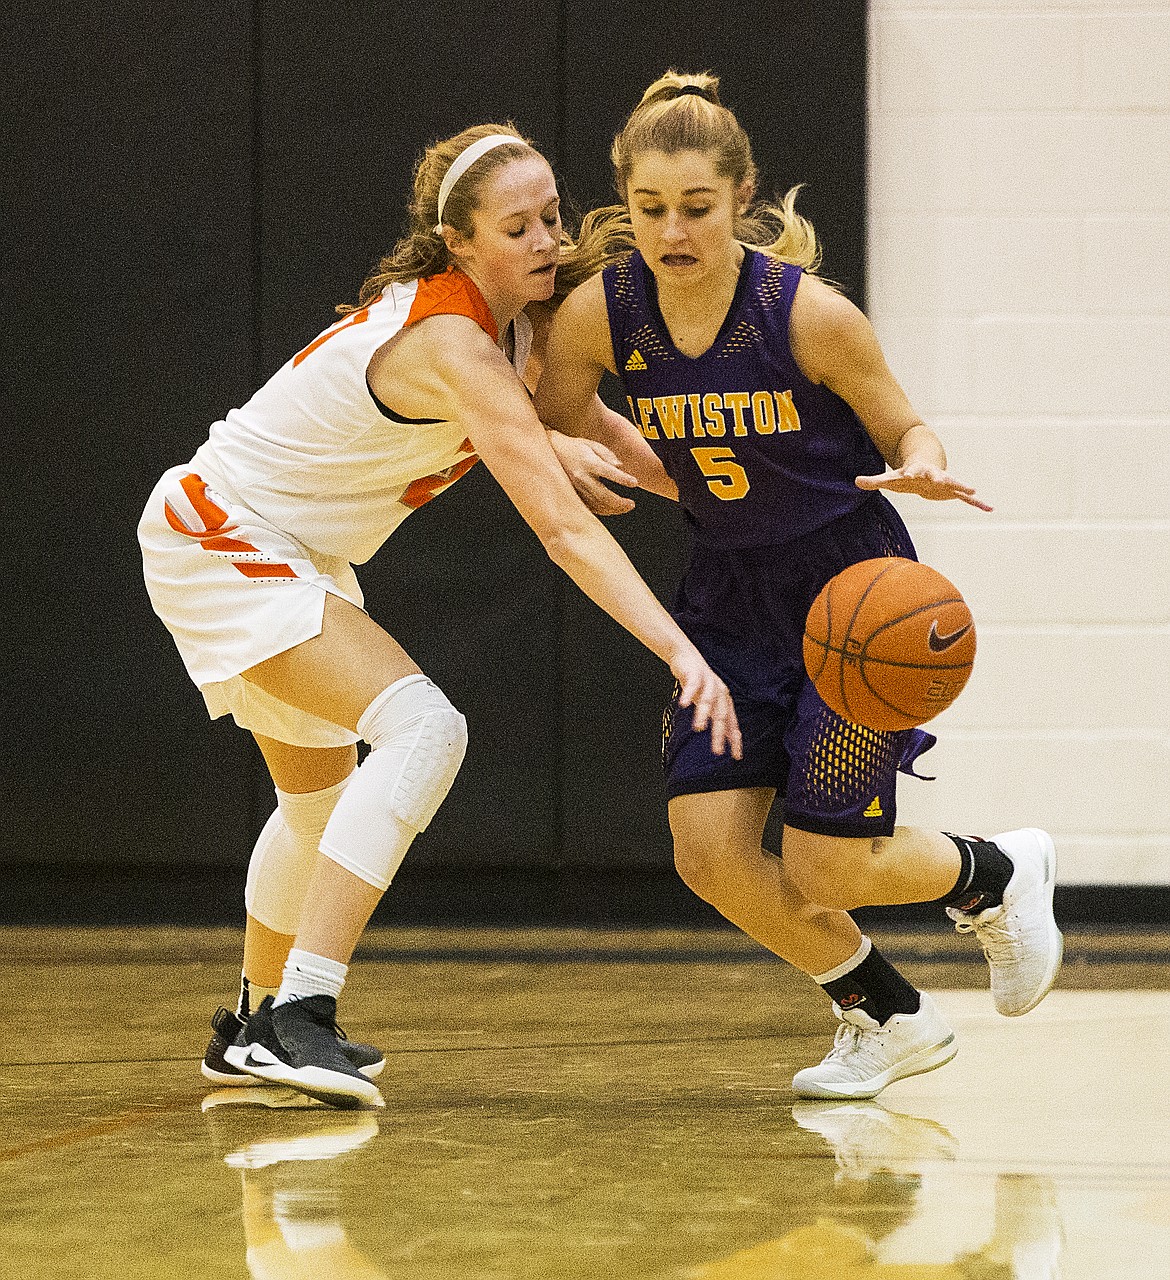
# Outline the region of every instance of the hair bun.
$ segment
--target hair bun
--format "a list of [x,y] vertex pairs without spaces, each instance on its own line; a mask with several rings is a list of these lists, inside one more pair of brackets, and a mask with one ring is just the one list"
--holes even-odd
[[718,77],[709,72],[693,74],[670,69],[643,92],[638,107],[671,102],[684,95],[696,95],[715,105],[721,106]]

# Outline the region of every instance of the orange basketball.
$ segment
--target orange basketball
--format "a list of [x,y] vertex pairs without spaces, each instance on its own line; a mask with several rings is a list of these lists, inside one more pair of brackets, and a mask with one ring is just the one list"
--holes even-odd
[[808,612],[803,642],[804,664],[818,692],[831,709],[854,723],[879,730],[898,730],[925,723],[952,703],[970,676],[977,646],[973,618],[959,591],[946,577],[927,565],[903,558],[883,557],[856,563],[829,580]]

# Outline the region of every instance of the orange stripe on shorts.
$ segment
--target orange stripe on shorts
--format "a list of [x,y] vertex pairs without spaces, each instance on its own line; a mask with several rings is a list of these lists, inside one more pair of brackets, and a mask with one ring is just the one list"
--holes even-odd
[[211,551],[244,552],[259,553],[259,548],[245,541],[217,534],[203,537],[199,540],[204,549]]
[[297,574],[289,564],[267,564],[255,562],[232,562],[237,570],[250,579],[273,578],[296,578]]

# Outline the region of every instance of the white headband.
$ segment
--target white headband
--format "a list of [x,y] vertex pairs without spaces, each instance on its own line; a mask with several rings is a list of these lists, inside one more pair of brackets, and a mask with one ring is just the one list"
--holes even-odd
[[514,135],[506,135],[498,134],[485,137],[470,145],[461,152],[446,173],[441,183],[437,203],[438,221],[434,229],[435,234],[441,234],[444,207],[452,189],[468,169],[480,158],[490,150],[498,146],[510,143],[522,145],[526,145],[522,139]]

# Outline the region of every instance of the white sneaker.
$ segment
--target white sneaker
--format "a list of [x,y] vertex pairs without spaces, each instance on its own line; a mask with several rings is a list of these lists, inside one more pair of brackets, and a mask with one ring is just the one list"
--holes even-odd
[[799,1128],[818,1133],[832,1146],[838,1170],[836,1182],[863,1181],[880,1172],[919,1173],[926,1164],[955,1160],[958,1147],[957,1141],[949,1130],[932,1120],[890,1111],[877,1102],[860,1100],[856,1102],[834,1101],[800,1101],[793,1105],[792,1116]]
[[992,994],[997,1011],[1006,1016],[1020,1016],[1035,1007],[1053,986],[1062,961],[1063,939],[1053,916],[1056,857],[1053,839],[1044,830],[1027,828],[992,836],[992,840],[1012,862],[1014,869],[1001,905],[970,915],[955,908],[946,908],[958,932],[975,932],[990,966]]
[[958,1052],[953,1032],[929,996],[923,993],[919,1010],[914,1014],[895,1014],[883,1025],[858,1008],[844,1013],[835,1002],[832,1010],[841,1021],[831,1050],[819,1065],[800,1070],[793,1078],[792,1089],[798,1097],[834,1099],[870,1099],[896,1079],[927,1072],[947,1064]]

